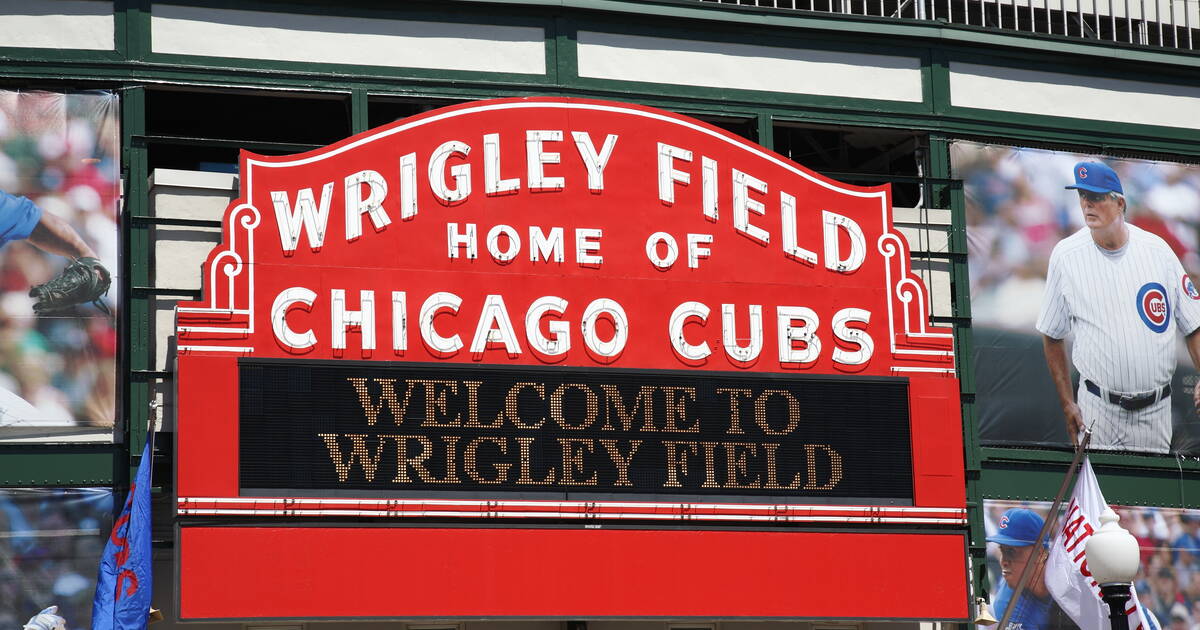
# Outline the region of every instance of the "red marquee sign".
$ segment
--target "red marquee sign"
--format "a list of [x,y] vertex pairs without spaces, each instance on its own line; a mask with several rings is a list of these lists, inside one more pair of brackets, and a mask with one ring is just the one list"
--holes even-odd
[[[178,513],[181,518],[181,615],[186,618],[293,617],[300,608],[318,616],[652,616],[965,618],[965,506],[960,414],[951,329],[930,326],[927,290],[909,268],[908,244],[893,226],[889,187],[854,187],[819,176],[761,147],[694,119],[638,105],[540,97],[469,103],[406,119],[309,153],[276,158],[242,153],[239,197],[226,212],[222,241],[206,262],[204,299],[179,305]],[[616,595],[602,580],[588,586],[596,593],[559,610],[527,595],[508,606],[446,601],[429,610],[425,594],[364,613],[330,599],[324,605],[222,595],[206,584],[215,545],[265,566],[282,562],[277,553],[263,553],[248,528],[190,525],[192,517],[254,517],[265,526],[303,517],[318,521],[274,538],[293,551],[306,543],[304,530],[366,545],[424,544],[470,530],[479,559],[508,544],[538,554],[522,519],[549,519],[569,526],[554,545],[611,540],[574,522],[690,522],[693,535],[711,524],[849,524],[857,534],[773,534],[769,543],[788,555],[888,538],[869,529],[876,524],[942,526],[907,543],[954,569],[886,599],[927,601],[903,614],[861,607],[879,594],[831,595],[818,610],[797,602],[765,607],[737,595],[702,604],[605,606]],[[512,530],[336,528],[361,518],[510,522]],[[666,563],[686,535],[649,528],[629,543]],[[713,549],[713,560],[739,572],[758,561]],[[711,538],[718,547],[766,540],[761,532]],[[496,579],[496,601],[522,580]],[[930,585],[944,585],[946,597],[928,598]]]

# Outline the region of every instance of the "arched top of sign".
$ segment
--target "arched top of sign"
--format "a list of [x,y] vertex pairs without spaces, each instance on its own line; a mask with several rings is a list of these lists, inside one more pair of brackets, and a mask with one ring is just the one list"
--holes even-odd
[[[489,100],[450,106],[397,121],[328,146],[292,156],[260,156],[246,152],[246,165],[273,168],[300,166],[333,157],[417,128],[463,118],[474,114],[526,110],[550,110],[603,112],[688,129],[780,166],[797,175],[836,192],[859,197],[882,197],[887,186],[863,187],[845,184],[818,174],[767,149],[705,122],[668,111],[632,104],[569,98],[520,98]],[[250,194],[251,183],[247,182],[242,194]],[[243,167],[248,177],[252,174]]]
[[206,262],[204,300],[178,307],[180,353],[287,358],[770,372],[803,374],[952,375],[954,368],[952,331],[930,325],[927,289],[909,268],[908,244],[892,225],[889,187],[862,188],[829,180],[751,142],[686,116],[637,105],[565,98],[529,98],[471,102],[405,119],[304,154],[276,157],[241,154],[241,194],[225,214],[223,242]]

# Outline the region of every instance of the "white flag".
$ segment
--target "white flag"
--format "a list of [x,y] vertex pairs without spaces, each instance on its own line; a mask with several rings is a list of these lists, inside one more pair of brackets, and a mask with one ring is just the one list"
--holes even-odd
[[[1086,540],[1100,528],[1100,514],[1108,507],[1089,461],[1085,456],[1072,495],[1050,550],[1044,576],[1046,586],[1056,602],[1081,630],[1110,630],[1109,607],[1102,599],[1099,585],[1088,571],[1084,554]],[[1136,630],[1160,630],[1158,623],[1150,612],[1142,607],[1134,590],[1126,611],[1130,618],[1130,627]]]

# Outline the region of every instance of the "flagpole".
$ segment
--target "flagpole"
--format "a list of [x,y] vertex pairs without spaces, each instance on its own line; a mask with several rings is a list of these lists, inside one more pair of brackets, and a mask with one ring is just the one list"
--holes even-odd
[[152,413],[149,418],[148,423],[146,438],[150,445],[149,449],[146,451],[146,455],[151,458],[150,467],[148,478],[150,481],[150,487],[152,490],[153,472],[153,463],[155,432],[155,423],[154,414]]
[[1062,502],[1076,475],[1081,461],[1092,436],[1092,432],[1089,428],[1084,431],[1082,438],[1076,447],[1073,459],[1041,529],[1034,544],[1034,552],[1029,556],[1034,562],[1026,562],[1019,577],[1017,586],[1008,603],[998,626],[998,630],[1005,630],[1009,620],[1027,585],[1029,580],[1033,573],[1033,566],[1040,554],[1039,550],[1048,533],[1056,527],[1059,512]]

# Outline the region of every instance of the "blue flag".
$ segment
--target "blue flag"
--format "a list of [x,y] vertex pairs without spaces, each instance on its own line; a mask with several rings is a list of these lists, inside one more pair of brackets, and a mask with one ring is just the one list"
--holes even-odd
[[92,630],[144,630],[147,626],[152,592],[151,517],[151,496],[152,441],[148,436],[135,479],[119,517],[106,544],[100,565],[93,606]]

